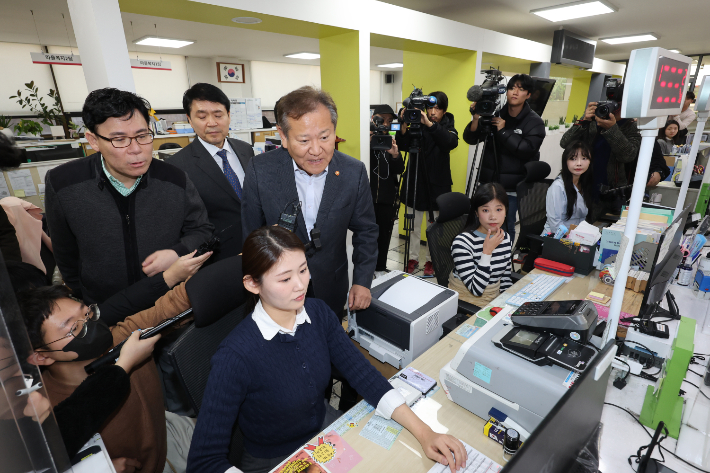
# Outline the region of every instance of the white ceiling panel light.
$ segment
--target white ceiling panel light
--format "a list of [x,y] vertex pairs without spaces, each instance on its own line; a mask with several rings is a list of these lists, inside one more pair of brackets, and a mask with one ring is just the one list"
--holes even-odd
[[403,63],[389,63],[387,64],[378,64],[377,67],[386,68],[401,68],[403,67]]
[[231,21],[236,23],[243,24],[258,24],[262,22],[262,20],[258,18],[254,17],[236,17],[231,19]]
[[196,41],[186,40],[181,40],[157,37],[155,36],[146,36],[135,41],[134,42],[135,44],[143,46],[152,46],[172,48],[180,48],[194,43]]
[[668,51],[679,54],[682,52],[680,50],[676,49],[671,49]]
[[580,18],[616,12],[616,9],[604,1],[598,0],[584,0],[582,1],[574,2],[546,8],[531,10],[530,12],[552,22],[557,22],[570,20]]
[[608,44],[615,45],[630,43],[638,42],[651,41],[659,39],[655,34],[648,33],[646,34],[642,34],[626,36],[618,37],[604,38],[600,38],[600,40]]
[[284,55],[284,56],[288,58],[301,59],[311,60],[314,59],[318,59],[320,58],[320,54],[316,53],[300,52],[301,53],[296,53]]

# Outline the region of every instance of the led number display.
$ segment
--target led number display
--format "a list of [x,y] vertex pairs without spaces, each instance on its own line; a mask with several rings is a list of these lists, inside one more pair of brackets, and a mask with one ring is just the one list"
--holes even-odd
[[688,67],[687,63],[666,57],[661,56],[658,61],[658,67],[651,99],[651,103],[649,105],[651,109],[674,109],[679,107],[683,102],[683,94],[688,74]]

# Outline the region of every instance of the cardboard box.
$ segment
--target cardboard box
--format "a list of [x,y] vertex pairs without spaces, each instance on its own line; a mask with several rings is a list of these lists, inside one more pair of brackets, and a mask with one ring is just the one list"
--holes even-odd
[[254,142],[265,142],[265,138],[267,135],[267,133],[270,134],[274,132],[270,131],[268,132],[253,132]]

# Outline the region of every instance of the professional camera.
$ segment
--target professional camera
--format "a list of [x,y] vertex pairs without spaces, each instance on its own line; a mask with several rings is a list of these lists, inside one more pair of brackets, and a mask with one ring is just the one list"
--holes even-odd
[[607,100],[597,102],[597,107],[595,111],[595,115],[600,118],[605,120],[609,118],[609,116],[619,109],[620,105],[619,95],[620,89],[618,79],[609,79],[605,82],[606,94]]
[[432,96],[425,96],[420,88],[415,88],[408,98],[406,98],[403,102],[405,109],[402,117],[405,123],[412,125],[413,124],[421,124],[421,115],[420,111],[424,111],[428,108],[434,107],[436,105],[437,101],[436,97]]
[[499,70],[493,69],[480,71],[487,76],[482,85],[471,87],[467,93],[468,100],[477,103],[472,114],[477,114],[482,117],[492,118],[495,114],[498,108],[500,97],[506,90],[505,86],[499,83],[503,80],[503,75]]
[[389,133],[390,130],[399,130],[399,124],[392,124],[390,128],[384,125],[384,119],[380,116],[374,115],[370,124],[370,131],[374,133],[371,137],[370,148],[374,150],[390,150],[392,147],[392,142],[393,138]]

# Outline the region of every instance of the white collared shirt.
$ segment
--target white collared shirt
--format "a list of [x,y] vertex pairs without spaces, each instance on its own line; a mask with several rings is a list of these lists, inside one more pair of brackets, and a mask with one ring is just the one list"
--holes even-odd
[[[245,172],[236,154],[230,146],[228,139],[225,139],[223,149],[227,151],[227,160],[237,176],[240,184],[243,188]],[[221,170],[224,172],[223,165],[223,161],[221,157],[216,154],[221,149],[216,146],[209,143],[198,137],[199,142],[204,146],[207,151],[213,158]]]
[[311,175],[299,168],[295,161],[292,160],[294,169],[295,180],[299,199],[301,203],[301,211],[303,215],[306,226],[307,233],[310,239],[310,232],[314,227],[316,222],[328,171],[328,167],[321,173],[317,175]]
[[[294,336],[299,326],[305,323],[312,323],[304,307],[297,314],[293,329],[289,330],[279,325],[266,313],[260,300],[253,311],[252,318],[256,324],[265,340],[271,340],[279,333],[287,334]],[[403,395],[396,389],[392,389],[385,394],[378,403],[375,414],[390,420],[392,414],[396,408],[405,403]],[[233,467],[228,469],[225,473],[243,473],[239,469]]]

